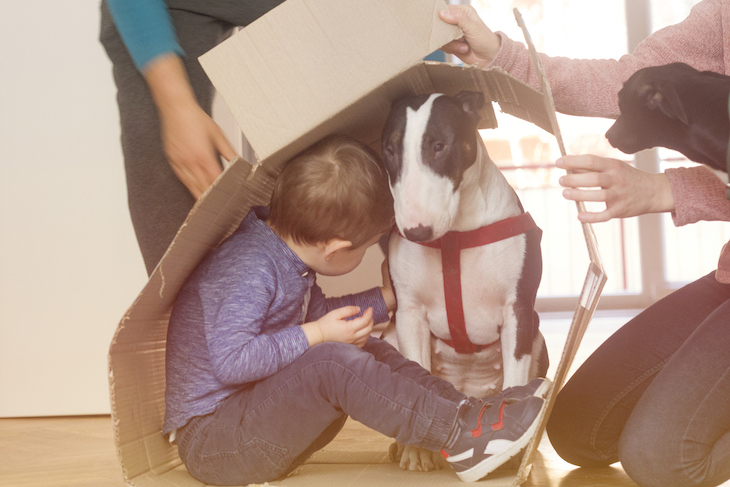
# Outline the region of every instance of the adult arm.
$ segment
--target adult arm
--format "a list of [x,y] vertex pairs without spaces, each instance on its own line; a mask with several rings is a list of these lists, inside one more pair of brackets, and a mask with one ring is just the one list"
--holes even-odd
[[150,89],[161,120],[161,136],[165,153],[174,172],[195,198],[199,198],[222,172],[218,154],[229,160],[236,158],[236,153],[218,126],[198,104],[180,58],[184,53],[177,41],[172,23],[166,6],[162,0],[108,0],[109,9],[116,26],[137,68],[141,71]]
[[222,172],[218,154],[230,161],[236,157],[236,153],[219,127],[198,104],[189,81],[182,61],[176,54],[168,53],[157,57],[148,63],[143,74],[149,87],[160,117],[162,142],[166,156],[174,172],[197,200]]
[[[642,42],[633,52],[618,59],[573,59],[540,54],[541,63],[551,86],[551,90],[558,110],[565,113],[584,116],[599,116],[612,118],[618,116],[617,94],[626,79],[637,70],[643,67],[682,61],[700,70],[710,70],[724,74],[722,12],[722,0],[704,0],[693,7],[689,15],[684,21],[657,31]],[[443,49],[458,56],[465,56],[465,62],[475,62],[484,67],[498,66],[519,79],[539,89],[537,73],[531,65],[527,49],[523,44],[512,40],[502,32],[491,32],[478,18],[472,7],[465,5],[457,5],[440,14],[446,22],[458,25],[463,29],[468,47],[464,52],[464,42],[452,42]]]
[[650,213],[671,212],[675,225],[679,226],[703,220],[730,221],[730,202],[725,197],[725,184],[713,171],[704,166],[668,169],[663,173],[656,174],[644,172],[622,161],[590,155],[564,156],[556,162],[557,166],[573,172],[560,178],[559,183],[566,188],[563,193],[564,198],[575,201],[600,202],[606,203],[606,209],[599,212],[582,212],[578,216],[581,221],[589,223],[603,222],[615,218],[624,218]]
[[181,56],[185,55],[177,40],[173,26],[166,6],[163,0],[107,0],[109,11],[120,35],[136,67],[142,71],[151,60],[163,54],[175,53]]

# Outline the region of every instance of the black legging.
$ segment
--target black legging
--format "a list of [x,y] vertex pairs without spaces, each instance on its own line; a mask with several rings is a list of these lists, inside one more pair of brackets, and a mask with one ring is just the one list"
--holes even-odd
[[641,486],[716,486],[730,478],[730,286],[716,282],[713,272],[662,299],[628,322],[595,351],[576,372],[559,394],[547,428],[551,443],[564,460],[582,466],[604,466],[620,460],[629,476]]
[[[121,137],[125,165],[129,205],[132,221],[148,274],[153,271],[195,202],[193,197],[172,171],[164,154],[157,111],[145,80],[133,63],[114,25],[105,2],[102,7],[100,40],[113,64],[113,73],[118,92],[117,99],[120,111]],[[210,115],[214,90],[198,61],[198,57],[214,47],[228,36],[235,26],[246,26],[284,0],[166,0],[179,43],[186,54],[183,60],[189,79],[200,106]]]

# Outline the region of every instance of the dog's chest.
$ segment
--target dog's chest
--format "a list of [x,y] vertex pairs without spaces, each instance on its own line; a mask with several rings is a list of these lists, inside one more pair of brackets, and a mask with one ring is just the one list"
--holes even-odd
[[[499,340],[501,327],[504,321],[505,309],[514,303],[518,281],[521,275],[524,258],[525,236],[519,235],[489,245],[461,250],[461,287],[463,308],[467,333],[471,342],[478,345],[490,344]],[[390,247],[390,269],[400,309],[416,309],[425,315],[431,332],[438,338],[451,339],[445,302],[441,251],[411,242],[397,235],[392,235]]]
[[502,389],[503,378],[501,344],[497,342],[483,350],[473,354],[459,354],[443,342],[432,336],[431,341],[432,354],[431,361],[431,370],[432,374],[452,383],[456,389],[471,397],[483,397],[497,393]]

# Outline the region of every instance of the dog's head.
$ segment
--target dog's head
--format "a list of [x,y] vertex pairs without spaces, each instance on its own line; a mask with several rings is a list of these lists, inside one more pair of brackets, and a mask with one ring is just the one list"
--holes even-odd
[[484,94],[476,92],[462,92],[453,97],[440,94],[411,96],[395,101],[385,124],[382,137],[382,155],[389,178],[391,191],[394,198],[396,223],[402,234],[411,241],[426,241],[439,238],[448,231],[458,211],[460,195],[459,188],[465,171],[475,162],[477,155],[477,126],[479,119],[478,111],[484,104]]
[[693,160],[723,169],[728,137],[728,120],[727,101],[730,88],[730,78],[713,72],[701,72],[684,63],[674,63],[644,68],[637,71],[625,82],[618,95],[620,116],[605,134],[611,145],[628,154],[654,147],[665,147],[679,151]]

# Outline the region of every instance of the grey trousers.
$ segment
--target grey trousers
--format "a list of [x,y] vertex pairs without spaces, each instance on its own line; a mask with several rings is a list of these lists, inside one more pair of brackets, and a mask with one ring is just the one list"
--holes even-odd
[[[113,64],[113,74],[116,85],[121,127],[121,138],[124,160],[130,212],[138,243],[149,275],[153,271],[195,202],[188,190],[177,178],[170,167],[163,150],[158,113],[144,78],[134,65],[114,25],[105,2],[102,2],[100,40]],[[200,106],[210,115],[214,90],[198,61],[198,57],[212,48],[228,36],[234,27],[247,25],[284,0],[168,0],[169,11],[180,44],[186,55],[183,60],[187,73]]]

